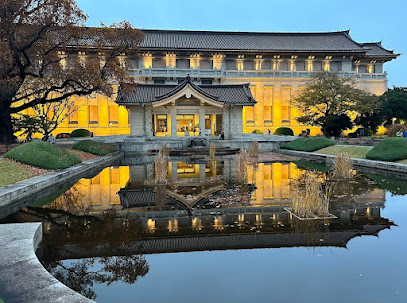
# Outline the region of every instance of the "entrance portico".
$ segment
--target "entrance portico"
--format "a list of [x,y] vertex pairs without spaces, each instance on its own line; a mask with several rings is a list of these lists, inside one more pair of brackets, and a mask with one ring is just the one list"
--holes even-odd
[[116,102],[127,107],[130,112],[130,121],[131,135],[146,137],[161,136],[174,138],[185,136],[215,136],[224,133],[225,138],[231,138],[235,135],[242,134],[243,127],[242,114],[243,106],[253,106],[256,102],[251,94],[248,84],[238,85],[194,85],[189,76],[178,86],[150,84],[138,84],[132,93],[120,93]]

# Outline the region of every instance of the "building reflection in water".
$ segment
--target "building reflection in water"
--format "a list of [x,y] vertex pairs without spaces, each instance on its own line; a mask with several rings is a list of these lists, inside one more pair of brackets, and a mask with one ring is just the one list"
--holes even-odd
[[[290,180],[305,173],[293,163],[260,163],[248,166],[247,188],[239,188],[233,184],[234,164],[232,158],[221,162],[188,163],[180,161],[170,161],[167,178],[170,182],[165,186],[150,185],[154,177],[154,164],[114,167],[105,168],[100,174],[90,179],[82,179],[74,186],[80,196],[73,202],[80,209],[87,209],[87,215],[97,215],[113,208],[118,216],[130,216],[139,218],[142,235],[158,237],[166,237],[201,234],[274,233],[295,233],[301,230],[301,226],[306,227],[306,223],[298,222],[284,209],[290,206]],[[385,193],[367,181],[365,177],[361,177],[352,185],[346,184],[342,187],[349,190],[346,195],[342,193],[337,196],[346,196],[346,203],[332,203],[330,211],[337,219],[322,222],[323,226],[329,226],[331,231],[347,231],[348,238],[342,237],[323,243],[327,245],[344,246],[349,239],[349,230],[353,231],[353,236],[364,234],[374,234],[383,228],[389,227],[391,223],[387,219],[381,218],[380,211],[385,202]],[[309,243],[299,239],[286,243],[276,242],[272,245],[321,245],[317,242]],[[62,196],[46,207],[59,208],[65,203]],[[371,228],[374,224],[378,229]]]
[[[30,207],[18,215],[26,221],[34,217],[44,219],[44,238],[42,250],[42,260],[44,265],[53,275],[72,288],[90,298],[94,298],[93,281],[115,277],[111,282],[120,280],[130,284],[148,273],[149,268],[143,254],[191,251],[309,246],[328,246],[345,247],[351,238],[367,235],[376,235],[382,230],[394,225],[390,220],[381,217],[381,210],[385,204],[385,192],[379,188],[364,175],[357,173],[351,182],[338,182],[329,211],[338,218],[321,220],[300,220],[292,216],[286,209],[290,204],[290,180],[307,172],[292,163],[259,163],[248,166],[247,185],[233,184],[234,165],[233,158],[218,162],[189,163],[181,161],[169,162],[168,185],[154,185],[154,164],[113,167],[107,167],[92,179],[83,179],[50,204],[40,207]],[[78,259],[66,270],[65,260]],[[101,268],[97,273],[90,269],[99,261]],[[118,275],[111,275],[111,271],[117,272],[118,267],[123,268]],[[77,279],[72,279],[72,272],[76,272]],[[320,173],[322,182],[325,174]],[[127,269],[135,267],[136,271]]]

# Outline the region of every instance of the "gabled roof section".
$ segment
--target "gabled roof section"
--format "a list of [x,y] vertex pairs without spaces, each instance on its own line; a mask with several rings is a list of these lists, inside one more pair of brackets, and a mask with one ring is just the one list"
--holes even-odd
[[144,29],[145,38],[140,47],[143,49],[188,50],[203,51],[253,51],[276,52],[348,52],[365,53],[366,51],[361,45],[353,40],[349,35],[349,30],[333,32],[297,33],[237,32],[205,31],[163,30],[152,30]]
[[253,97],[248,83],[246,84],[230,85],[197,85],[192,83],[188,78],[178,85],[150,84],[137,84],[133,92],[127,93],[119,92],[116,102],[120,105],[144,105],[151,104],[171,98],[181,92],[189,86],[190,87],[204,97],[212,100],[219,104],[252,106],[258,102]]
[[170,97],[181,91],[188,85],[189,85],[196,91],[210,99],[211,99],[215,101],[219,101],[219,97],[216,96],[209,93],[202,89],[198,86],[193,83],[192,82],[190,76],[188,75],[184,81],[179,85],[177,86],[172,90],[162,95],[156,96],[156,100],[154,101],[159,101]]
[[364,47],[367,51],[366,56],[373,57],[388,57],[389,59],[393,59],[400,55],[401,54],[394,54],[394,50],[388,50],[383,47],[380,40],[380,42],[374,42],[362,43],[363,49]]

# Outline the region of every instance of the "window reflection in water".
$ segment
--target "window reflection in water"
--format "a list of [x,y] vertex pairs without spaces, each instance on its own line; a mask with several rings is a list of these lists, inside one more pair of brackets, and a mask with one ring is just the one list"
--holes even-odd
[[[149,272],[143,254],[163,252],[266,247],[303,246],[344,246],[353,237],[377,233],[394,224],[380,215],[385,202],[384,191],[380,189],[364,175],[356,174],[353,180],[336,185],[330,211],[338,219],[299,221],[284,209],[290,206],[290,180],[307,173],[292,163],[258,163],[247,167],[247,182],[243,185],[233,183],[234,164],[232,158],[218,162],[191,162],[173,161],[168,164],[168,184],[163,186],[150,185],[148,181],[154,178],[154,165],[110,167],[106,168],[93,178],[81,180],[51,203],[41,207],[30,207],[19,214],[26,219],[34,217],[44,219],[45,241],[43,249],[44,263],[55,276],[69,286],[75,287],[86,296],[93,298],[92,283],[121,281],[132,283]],[[130,272],[120,269],[123,264],[134,266],[137,272]],[[66,259],[80,259],[70,265],[74,268],[64,268]],[[320,172],[320,180],[324,181],[324,173]],[[74,281],[81,276],[85,282]],[[261,239],[252,237],[261,235]],[[365,229],[367,223],[371,228]],[[101,255],[106,257],[94,259]]]

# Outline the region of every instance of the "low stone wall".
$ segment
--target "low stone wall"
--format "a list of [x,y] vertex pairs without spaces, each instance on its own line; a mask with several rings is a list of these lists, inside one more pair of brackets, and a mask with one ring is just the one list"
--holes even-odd
[[111,155],[96,158],[91,160],[85,161],[79,164],[69,168],[55,171],[25,180],[0,188],[0,213],[10,214],[21,208],[21,203],[25,203],[24,199],[29,198],[41,191],[51,186],[57,186],[66,183],[75,178],[79,178],[86,173],[94,169],[106,166],[107,164],[119,159],[122,157],[122,153],[116,153]]
[[[407,174],[407,165],[405,164],[389,162],[355,158],[352,158],[353,165],[367,168],[379,170],[388,171],[399,173]],[[280,149],[279,152],[283,154],[295,156],[300,157],[300,158],[327,164],[328,165],[332,165],[336,156],[323,154],[306,152]]]
[[42,265],[39,261],[35,253],[42,239],[42,223],[20,223],[18,224],[4,224],[0,225],[0,249],[1,253],[0,264],[0,281],[1,299],[8,303],[42,303],[49,302],[72,303],[95,303],[66,286],[53,277]]

